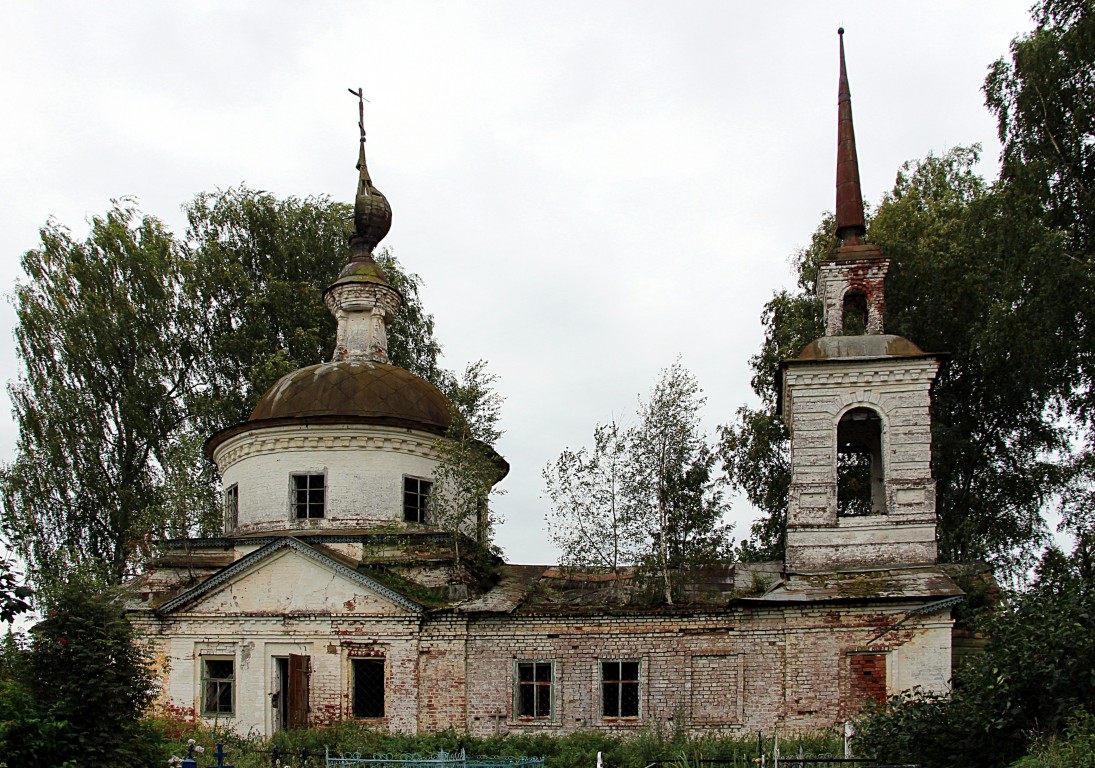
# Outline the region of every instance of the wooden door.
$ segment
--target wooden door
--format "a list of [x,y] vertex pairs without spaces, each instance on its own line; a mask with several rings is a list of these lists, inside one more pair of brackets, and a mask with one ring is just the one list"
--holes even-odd
[[289,729],[304,728],[308,727],[308,709],[309,693],[308,686],[310,657],[306,655],[296,655],[290,654],[288,668],[289,675],[288,696],[289,700],[288,715],[288,725]]

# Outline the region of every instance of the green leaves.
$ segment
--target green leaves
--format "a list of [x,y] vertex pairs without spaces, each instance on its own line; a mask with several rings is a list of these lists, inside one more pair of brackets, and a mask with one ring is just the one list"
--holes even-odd
[[553,541],[562,549],[562,564],[574,567],[597,567],[617,573],[623,563],[636,563],[654,580],[664,602],[673,603],[681,573],[695,565],[720,561],[727,553],[730,527],[720,521],[726,507],[722,493],[723,479],[714,476],[716,456],[699,424],[699,411],[705,401],[695,379],[678,361],[662,372],[648,398],[639,402],[636,425],[624,431],[615,423],[595,427],[593,449],[566,450],[543,470],[546,489],[553,506],[548,523]]
[[25,254],[23,264],[29,279],[16,285],[17,347],[25,372],[9,386],[20,431],[17,460],[3,470],[5,530],[17,552],[27,560],[33,574],[43,584],[58,578],[76,562],[90,562],[104,579],[117,582],[124,576],[133,548],[147,533],[162,529],[164,494],[163,450],[187,419],[181,396],[191,383],[193,346],[181,289],[186,255],[158,220],[140,215],[131,201],[120,201],[103,217],[92,218],[89,238],[79,243],[56,221],[42,229],[42,248]]
[[1012,596],[982,628],[989,641],[984,653],[974,656],[956,673],[953,693],[948,697],[914,691],[892,698],[885,706],[868,715],[859,727],[858,750],[896,762],[904,760],[920,762],[927,766],[1000,766],[1015,760],[1039,734],[1053,733],[1065,728],[1076,712],[1091,712],[1095,704],[1095,680],[1090,673],[1095,663],[1095,639],[1088,619],[1095,614],[1095,592],[1090,581],[1074,575],[1040,582],[1029,593]]
[[[321,297],[350,255],[345,245],[352,209],[324,198],[284,199],[242,187],[199,195],[185,207],[189,226],[185,238],[175,237],[155,218],[141,214],[132,200],[118,201],[105,216],[92,218],[89,236],[80,241],[54,220],[41,230],[41,246],[24,255],[25,280],[16,285],[17,341],[23,373],[9,386],[20,430],[17,460],[0,471],[3,527],[17,553],[28,563],[32,580],[47,592],[75,569],[85,569],[109,584],[124,580],[154,537],[216,533],[220,526],[215,473],[201,452],[208,434],[246,419],[261,395],[284,374],[331,357],[335,325]],[[420,306],[417,276],[405,273],[389,251],[377,256],[391,283],[404,296],[404,308],[390,329],[392,361],[440,384],[452,379],[437,366],[440,348],[433,335],[433,318]]]
[[[1086,279],[1079,265],[1061,257],[1061,234],[1044,226],[1038,212],[1006,186],[990,186],[973,172],[977,148],[957,148],[904,166],[870,222],[868,236],[892,261],[886,284],[885,331],[908,337],[927,351],[949,354],[933,391],[933,473],[936,480],[940,557],[960,563],[988,559],[1001,566],[1020,568],[1029,562],[1046,535],[1041,510],[1065,484],[1065,473],[1057,458],[1067,455],[1072,446],[1060,420],[1060,406],[1082,382],[1076,365],[1081,344],[1075,321]],[[720,453],[732,483],[766,514],[740,554],[744,558],[780,556],[789,475],[787,433],[775,414],[778,361],[795,357],[804,345],[822,333],[819,305],[811,293],[817,261],[826,255],[828,221],[822,221],[810,248],[797,255],[800,291],[779,293],[764,307],[765,342],[753,361],[753,386],[764,406],[759,410],[740,409],[735,423],[723,429]]]
[[542,474],[552,511],[548,518],[549,535],[561,551],[560,564],[569,568],[595,567],[618,576],[623,565],[636,559],[638,554],[627,534],[623,473],[629,455],[627,434],[616,422],[595,426],[592,448],[564,449],[556,460],[545,467]]
[[156,686],[147,654],[137,642],[118,595],[96,590],[93,585],[77,580],[57,589],[47,606],[42,620],[33,628],[29,644],[22,648],[11,635],[3,648],[4,673],[0,680],[0,746],[6,757],[28,766],[147,764],[158,752],[138,723],[155,694]]
[[430,524],[453,535],[457,565],[462,567],[469,552],[460,539],[467,536],[478,543],[479,549],[489,551],[493,530],[496,520],[489,504],[491,495],[504,492],[493,488],[509,468],[494,450],[493,445],[503,435],[498,426],[503,399],[494,389],[498,376],[487,372],[485,360],[468,365],[460,379],[446,372],[442,384],[451,403],[450,413],[451,423],[445,435],[437,440],[438,465],[434,469],[434,480],[428,503],[428,520]]

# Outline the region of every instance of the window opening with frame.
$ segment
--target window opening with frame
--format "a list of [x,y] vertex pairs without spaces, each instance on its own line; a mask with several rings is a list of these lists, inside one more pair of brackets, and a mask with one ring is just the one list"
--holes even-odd
[[224,521],[225,531],[228,532],[235,530],[238,526],[239,512],[239,493],[238,484],[234,484],[225,489],[223,503]]
[[354,717],[369,718],[380,718],[385,716],[385,658],[357,658],[351,660],[352,688],[352,712]]
[[837,427],[837,511],[840,516],[860,516],[884,513],[886,508],[883,459],[881,441],[881,419],[878,413],[869,408],[859,407],[849,411],[842,416]]
[[291,500],[293,517],[297,519],[308,519],[323,518],[325,514],[325,475],[321,473],[307,474],[291,474]]
[[423,523],[427,522],[427,512],[428,498],[433,485],[431,481],[413,477],[404,477],[403,500],[404,519],[406,522]]
[[640,663],[636,661],[601,661],[602,700],[602,718],[637,718],[639,714],[639,677]]
[[225,658],[201,657],[201,681],[202,701],[201,710],[203,716],[229,716],[234,714],[234,659]]
[[535,662],[517,662],[516,669],[515,710],[517,718],[526,719],[551,720],[553,714],[553,661]]

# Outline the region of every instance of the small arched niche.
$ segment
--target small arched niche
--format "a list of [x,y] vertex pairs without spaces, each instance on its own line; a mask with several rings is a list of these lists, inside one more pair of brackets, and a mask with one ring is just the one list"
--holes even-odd
[[882,514],[886,512],[885,493],[885,476],[882,447],[882,419],[872,408],[858,407],[844,413],[837,426],[837,510],[839,516],[860,516]]
[[868,310],[866,293],[862,290],[857,288],[852,288],[845,293],[842,302],[842,336],[854,336],[865,335],[867,331]]

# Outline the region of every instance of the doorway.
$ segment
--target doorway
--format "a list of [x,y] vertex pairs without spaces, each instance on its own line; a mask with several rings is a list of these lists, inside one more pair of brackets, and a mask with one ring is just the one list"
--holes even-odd
[[308,684],[310,656],[290,654],[272,657],[271,707],[274,730],[306,728],[308,724]]

